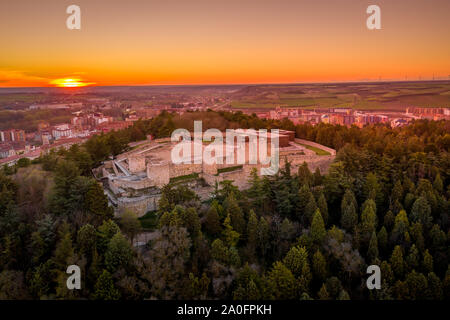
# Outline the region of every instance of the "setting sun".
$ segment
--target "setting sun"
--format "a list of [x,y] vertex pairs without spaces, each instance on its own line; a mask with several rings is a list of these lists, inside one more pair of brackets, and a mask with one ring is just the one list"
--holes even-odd
[[58,87],[65,87],[69,88],[74,87],[82,87],[87,86],[93,84],[93,83],[84,82],[82,79],[78,78],[65,78],[61,79],[55,79],[49,83]]

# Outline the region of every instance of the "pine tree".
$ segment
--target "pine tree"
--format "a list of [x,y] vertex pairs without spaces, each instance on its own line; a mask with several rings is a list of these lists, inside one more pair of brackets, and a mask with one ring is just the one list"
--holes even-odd
[[425,197],[421,196],[415,201],[411,210],[411,216],[413,221],[419,221],[428,229],[430,228],[432,223],[431,208],[427,201]]
[[384,255],[387,251],[388,239],[388,235],[385,227],[383,226],[380,230],[377,236],[377,240],[379,249],[381,255]]
[[308,293],[304,292],[301,294],[300,300],[306,301],[311,300],[315,300],[311,298]]
[[79,229],[77,237],[77,243],[80,249],[80,253],[81,253],[89,257],[92,253],[96,246],[97,234],[95,228],[90,224],[85,224]]
[[352,190],[350,189],[346,189],[345,193],[342,199],[341,206],[341,211],[350,204],[352,204],[355,209],[355,211],[358,211],[358,204],[356,200],[355,196]]
[[92,261],[89,268],[87,276],[88,286],[86,287],[93,287],[98,279],[102,272],[101,263],[101,258],[98,253],[96,248],[93,249],[92,257]]
[[129,238],[132,243],[136,235],[140,232],[141,228],[141,224],[136,215],[134,212],[128,209],[125,209],[125,211],[120,218],[120,226],[124,234]]
[[114,285],[113,279],[111,275],[108,271],[104,270],[103,271],[103,272],[98,279],[95,285],[94,290],[94,299],[99,300],[119,300],[120,298],[120,293],[119,291]]
[[313,216],[318,207],[317,207],[315,199],[312,193],[310,193],[310,198],[305,208],[305,216],[304,214],[305,219],[305,223],[311,223]]
[[305,213],[305,209],[308,203],[313,196],[308,186],[307,185],[303,185],[300,189],[298,194],[298,198],[296,211],[298,219],[302,219],[304,217]]
[[336,276],[332,276],[326,280],[326,285],[327,291],[330,297],[330,298],[335,299],[337,298],[339,294],[342,289],[342,285],[340,281]]
[[368,250],[367,255],[368,258],[371,263],[375,261],[378,257],[379,251],[378,253],[378,248],[377,237],[375,231],[373,231],[371,236]]
[[417,222],[412,224],[409,231],[410,235],[416,246],[419,251],[419,252],[423,252],[425,247],[425,240],[423,234],[423,228],[421,222]]
[[55,264],[56,262],[58,268],[63,270],[68,267],[67,266],[67,261],[71,258],[73,257],[74,253],[70,232],[66,232],[61,239],[58,244],[55,251]]
[[385,227],[387,231],[393,230],[392,229],[394,225],[395,217],[392,211],[389,210],[385,215],[384,217],[383,224]]
[[433,258],[431,254],[429,253],[428,249],[424,251],[423,260],[422,265],[424,270],[428,273],[433,271]]
[[424,275],[413,270],[413,271],[406,276],[405,282],[408,289],[408,299],[415,300],[424,299],[426,295],[428,285],[426,277]]
[[[328,202],[329,200],[330,207],[334,207],[338,205],[343,196],[347,189],[348,189],[352,186],[353,180],[347,172],[342,161],[340,161],[332,164],[329,169],[327,174],[324,179],[324,191],[327,196]],[[331,210],[330,213],[334,213]]]
[[444,193],[443,192],[443,182],[441,178],[440,174],[437,174],[433,183],[433,188],[440,194]]
[[401,210],[397,215],[395,218],[394,226],[392,231],[392,235],[394,239],[398,239],[404,235],[407,231],[409,227],[409,223],[407,215],[405,211]]
[[308,187],[312,186],[313,178],[312,174],[308,167],[308,165],[306,162],[302,162],[304,163],[298,168],[298,176],[299,184],[303,186],[304,185],[308,186]]
[[53,193],[52,197],[50,201],[50,206],[51,210],[54,215],[61,216],[66,216],[70,214],[75,208],[79,204],[73,201],[73,187],[76,183],[80,176],[80,171],[76,165],[73,162],[64,160],[59,160],[57,165],[55,169],[54,186]]
[[325,258],[320,251],[321,250],[317,250],[315,254],[313,255],[312,264],[312,268],[314,276],[318,278],[319,280],[323,281],[326,279],[327,275],[327,263]]
[[382,198],[382,192],[380,183],[378,181],[377,176],[373,173],[369,173],[366,178],[366,180],[363,189],[364,198],[367,200],[367,199],[371,199],[377,203],[379,205],[381,204]]
[[415,244],[413,244],[410,249],[408,256],[407,255],[406,260],[409,270],[417,270],[417,269],[419,266],[419,253]]
[[293,240],[291,239],[295,236],[295,232],[296,232],[294,224],[287,218],[285,218],[281,224],[279,231],[280,235],[280,238],[284,240]]
[[120,228],[111,220],[107,220],[102,223],[102,224],[98,229],[98,248],[100,252],[105,252],[109,243],[109,242],[113,237],[113,236],[119,232],[120,232]]
[[403,276],[404,272],[404,264],[403,255],[401,247],[399,245],[395,246],[392,254],[390,260],[390,265],[391,265],[394,272],[397,277],[400,278]]
[[260,291],[261,280],[257,272],[246,263],[244,267],[239,270],[236,280],[237,288],[233,293],[233,298],[236,300],[243,300],[245,299],[256,300],[261,298],[261,289]]
[[[33,265],[38,265],[40,262],[46,251],[46,246],[44,241],[39,233],[40,232],[33,232],[31,235],[31,244],[30,244],[32,252],[32,257],[31,261]],[[3,253],[3,254],[7,261],[11,261],[12,260],[6,253],[6,249]],[[5,237],[4,240],[5,242],[4,247],[8,248],[7,247],[7,237]]]
[[322,215],[325,225],[329,224],[328,223],[328,207],[327,202],[323,193],[324,192],[320,192],[317,203],[317,207],[318,207]]
[[215,206],[211,206],[207,212],[206,214],[205,221],[205,228],[207,233],[212,236],[217,236],[221,231],[220,219],[219,215]]
[[348,293],[343,288],[340,292],[338,297],[337,300],[350,300],[350,297]]
[[297,248],[299,247],[292,247],[288,252],[283,260],[283,264],[292,272],[295,277],[299,277],[302,276],[309,281],[311,277],[310,269],[308,259],[308,253],[304,247]]
[[249,216],[247,227],[247,244],[250,251],[251,256],[254,256],[256,252],[258,235],[258,220],[254,211],[250,209]]
[[342,200],[341,207],[341,226],[348,231],[352,232],[358,223],[357,204],[356,200],[352,191],[349,188],[345,193],[345,194]]
[[317,209],[313,217],[311,225],[310,234],[311,238],[315,243],[320,245],[323,241],[326,235],[326,232],[323,220],[321,215],[319,209]]
[[314,172],[313,177],[313,185],[316,186],[321,185],[323,181],[323,177],[322,176],[319,167],[317,167]]
[[223,226],[224,227],[223,232],[222,231],[227,246],[236,246],[239,240],[240,236],[239,232],[234,231],[233,227],[231,226],[231,222],[230,215],[227,215],[227,216],[224,221]]
[[361,223],[360,230],[362,233],[362,239],[363,243],[367,243],[370,241],[370,237],[372,233],[376,231],[377,223],[377,219],[376,212],[374,208],[375,207],[375,203],[373,200],[369,199],[364,203],[363,207],[363,211],[361,215]]
[[229,250],[225,245],[220,239],[217,239],[212,242],[211,247],[211,254],[212,258],[220,262],[227,264],[229,263]]
[[260,219],[258,225],[258,229],[257,233],[258,237],[258,246],[262,257],[265,257],[268,250],[270,246],[269,240],[270,238],[270,229],[269,225],[267,221],[264,217],[260,217]]
[[98,225],[104,221],[113,217],[113,212],[112,208],[108,204],[108,200],[105,195],[101,186],[97,183],[93,183],[86,194],[85,201],[85,208],[93,215],[95,223]]
[[249,300],[257,300],[260,298],[260,294],[259,290],[253,280],[250,280],[246,292],[247,290],[246,299]]
[[396,201],[400,202],[401,204],[403,201],[403,196],[404,192],[403,187],[400,180],[397,180],[392,190],[391,197],[391,203],[393,203]]
[[427,278],[427,283],[428,285],[426,295],[427,299],[433,300],[437,300],[438,301],[443,299],[443,291],[441,281],[434,272],[429,272]]
[[250,173],[250,177],[249,182],[250,187],[247,192],[248,192],[248,195],[253,201],[255,208],[261,208],[263,203],[263,184],[259,176],[258,177],[257,169],[253,168]]
[[291,202],[290,189],[289,185],[285,184],[287,183],[283,183],[277,187],[274,191],[276,207],[278,213],[282,216],[289,216],[291,215],[293,206]]
[[126,268],[130,266],[133,256],[133,252],[129,242],[125,238],[119,231],[113,237],[109,243],[105,255],[105,265],[108,270],[113,273],[120,268]]
[[395,277],[390,264],[386,261],[383,261],[380,266],[380,268],[382,276],[382,280],[384,283],[385,281],[387,285],[391,285],[394,283]]
[[318,293],[318,298],[321,300],[330,300],[330,297],[326,287],[325,284],[323,284]]
[[281,262],[278,261],[274,263],[272,270],[268,274],[268,286],[267,286],[270,291],[270,296],[277,300],[286,300],[295,299],[296,295],[296,281],[294,276],[290,270]]
[[191,207],[184,210],[181,212],[180,217],[182,221],[182,225],[186,228],[192,240],[196,239],[200,236],[201,230],[201,223],[197,211],[194,207]]
[[241,261],[237,248],[232,246],[232,247],[229,248],[229,262],[231,266],[238,267],[241,265]]
[[238,204],[234,196],[234,193],[230,193],[228,197],[226,199],[224,203],[225,210],[226,214],[230,217],[230,223],[234,230],[240,234],[243,234],[245,231],[245,227],[246,225],[242,210],[241,209]]

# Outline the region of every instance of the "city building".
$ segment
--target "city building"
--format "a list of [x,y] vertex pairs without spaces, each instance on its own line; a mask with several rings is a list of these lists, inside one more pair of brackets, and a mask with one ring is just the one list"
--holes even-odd
[[114,122],[103,123],[98,125],[96,129],[98,131],[106,133],[112,131],[117,131],[128,128],[129,127],[133,125],[133,122],[129,121],[112,121]]
[[82,108],[83,104],[81,103],[51,103],[49,104],[34,104],[29,106],[30,111],[31,110],[57,110],[61,110],[75,108]]
[[0,145],[0,158],[5,158],[13,156],[16,154],[14,149],[12,145],[8,143],[3,143],[1,144]]
[[3,142],[25,142],[26,140],[26,135],[24,130],[10,129],[11,130],[0,131],[0,141]]
[[52,135],[55,140],[57,140],[63,137],[71,137],[72,135],[72,129],[71,129],[69,124],[61,124],[53,126],[52,131]]

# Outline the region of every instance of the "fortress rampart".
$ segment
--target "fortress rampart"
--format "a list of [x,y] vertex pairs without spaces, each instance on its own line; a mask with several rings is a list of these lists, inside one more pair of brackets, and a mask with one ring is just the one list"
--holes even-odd
[[[247,156],[249,149],[247,144],[243,150],[247,152],[243,165],[237,162],[232,164],[226,163],[226,154],[231,150],[238,151],[243,149],[237,149],[231,146],[225,146],[223,157],[223,163],[214,163],[209,164],[204,161],[200,164],[173,164],[171,157],[171,151],[175,144],[167,139],[163,139],[141,144],[138,148],[119,155],[113,160],[107,161],[100,167],[94,170],[96,177],[102,181],[111,204],[113,204],[117,215],[122,214],[125,209],[133,210],[139,217],[152,210],[156,210],[161,193],[160,189],[178,177],[176,183],[188,183],[190,188],[196,188],[196,192],[204,198],[208,195],[214,185],[225,180],[231,180],[238,188],[243,189],[247,188],[250,174],[255,167],[259,175],[262,167],[267,167],[271,164],[250,164]],[[295,138],[295,133],[288,131],[280,130],[280,135],[283,139],[283,146],[279,146],[279,168],[283,167],[287,159],[291,164],[293,174],[305,161],[311,171],[319,169],[322,174],[326,173],[336,154],[335,150],[323,146],[313,142]],[[331,155],[319,155],[300,144],[307,145],[328,151]],[[193,184],[189,182],[198,177],[203,179],[201,184],[207,184],[202,187],[197,183]],[[203,151],[207,144],[202,144]]]

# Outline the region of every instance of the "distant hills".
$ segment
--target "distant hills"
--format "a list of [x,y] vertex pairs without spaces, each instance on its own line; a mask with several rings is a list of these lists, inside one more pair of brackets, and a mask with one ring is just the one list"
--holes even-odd
[[305,109],[347,107],[364,110],[382,110],[403,109],[410,106],[423,107],[450,107],[450,81],[440,81],[378,82],[317,83],[289,84],[222,85],[178,85],[146,86],[97,86],[66,89],[68,88],[39,87],[31,88],[0,88],[0,102],[6,100],[23,99],[23,95],[50,95],[94,96],[99,95],[104,97],[126,95],[127,99],[146,99],[151,95],[188,96],[192,95],[219,96],[228,98],[233,109],[266,109],[278,106],[307,108]]

